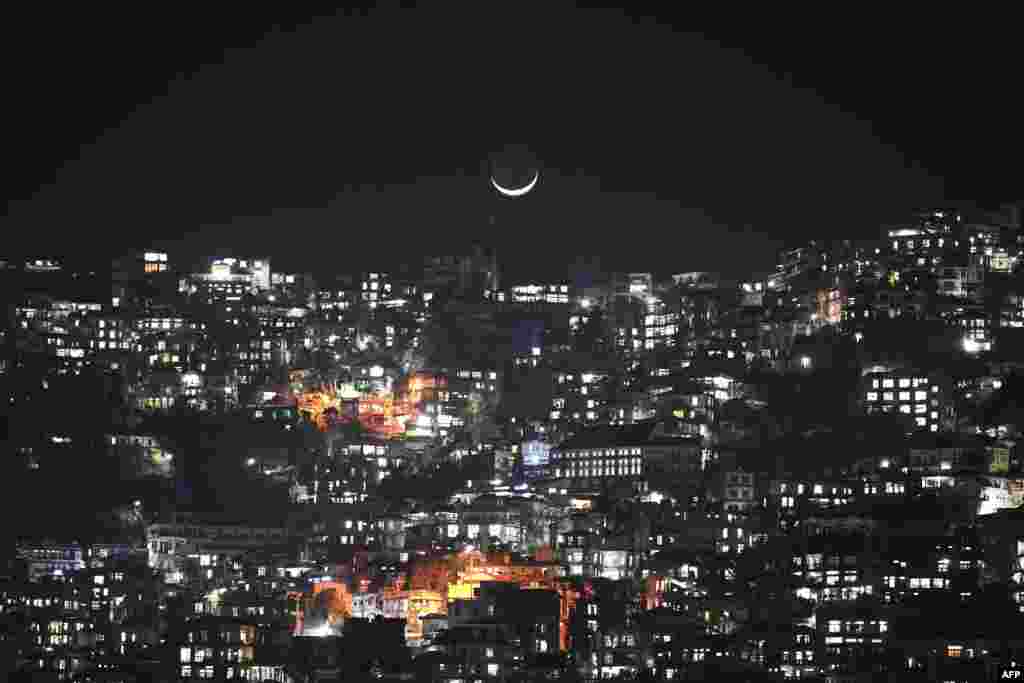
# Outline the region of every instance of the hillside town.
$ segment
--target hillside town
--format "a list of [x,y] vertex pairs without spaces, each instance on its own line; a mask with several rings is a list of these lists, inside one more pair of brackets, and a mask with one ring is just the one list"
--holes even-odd
[[0,333],[0,400],[4,405],[3,479],[26,497],[12,503],[11,540],[0,569],[0,669],[33,681],[269,681],[406,680],[453,683],[553,680],[736,681],[817,680],[984,681],[1024,667],[1024,469],[1018,443],[1024,427],[1024,238],[1018,204],[994,210],[927,209],[878,230],[877,239],[813,241],[766,259],[766,270],[735,281],[712,272],[610,273],[579,267],[557,281],[507,281],[496,249],[468,243],[464,252],[357,273],[279,272],[271,257],[219,254],[195,265],[158,249],[121,254],[109,263],[17,256],[0,261],[6,315]]

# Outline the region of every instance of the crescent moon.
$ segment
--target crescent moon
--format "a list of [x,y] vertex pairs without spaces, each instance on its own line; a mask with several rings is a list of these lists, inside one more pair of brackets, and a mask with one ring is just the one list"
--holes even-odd
[[522,196],[530,192],[539,180],[539,171],[535,171],[535,176],[529,183],[519,188],[507,188],[500,185],[494,179],[492,175],[490,179],[493,186],[500,194],[511,197],[517,197]]

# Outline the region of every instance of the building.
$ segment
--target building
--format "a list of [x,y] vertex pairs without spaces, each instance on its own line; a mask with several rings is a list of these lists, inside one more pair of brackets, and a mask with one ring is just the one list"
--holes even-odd
[[865,371],[862,378],[862,403],[867,414],[892,414],[906,416],[915,428],[935,432],[952,428],[955,423],[955,410],[950,381],[940,373],[920,371],[909,367],[896,367],[874,366]]
[[600,427],[583,430],[568,439],[551,452],[551,476],[570,492],[592,492],[623,485],[637,493],[647,491],[647,480],[657,476],[676,477],[689,475],[702,470],[701,445],[700,437],[671,435],[664,430],[664,423],[652,420],[618,427]]

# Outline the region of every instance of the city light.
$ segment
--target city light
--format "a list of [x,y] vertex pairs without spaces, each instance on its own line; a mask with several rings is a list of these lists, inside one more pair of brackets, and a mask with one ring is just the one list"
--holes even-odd
[[964,337],[962,344],[965,352],[969,354],[976,354],[989,349],[990,344],[980,341],[972,337]]
[[304,632],[304,635],[311,637],[323,638],[333,636],[333,631],[329,623],[326,622],[321,625],[312,629],[309,629]]

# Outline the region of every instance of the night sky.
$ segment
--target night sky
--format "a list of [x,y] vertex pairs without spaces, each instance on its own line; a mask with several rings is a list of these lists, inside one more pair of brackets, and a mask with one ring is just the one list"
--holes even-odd
[[[582,254],[599,255],[605,268],[667,272],[712,268],[734,273],[771,268],[776,247],[810,237],[866,237],[918,206],[972,198],[986,202],[1016,198],[1020,140],[1014,107],[1019,59],[1012,37],[989,25],[939,18],[904,26],[796,15],[746,16],[746,32],[694,25],[688,17],[631,17],[615,11],[524,10],[517,4],[458,5],[446,10],[348,12],[326,17],[261,14],[137,14],[27,10],[7,17],[3,47],[9,74],[4,150],[9,174],[2,233],[29,251],[107,255],[115,248],[160,244],[191,257],[213,251],[268,256],[285,268],[332,269],[376,267],[459,249],[467,239],[497,246],[504,267],[518,277],[557,275]],[[489,152],[509,142],[527,142],[544,164],[536,192],[519,201],[498,200],[489,190],[484,163]]]

